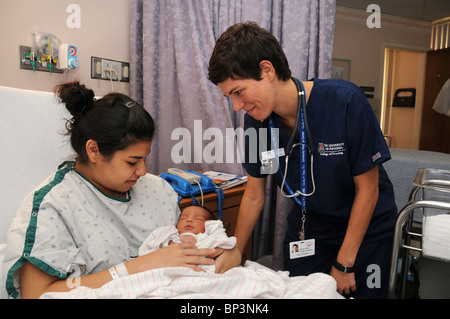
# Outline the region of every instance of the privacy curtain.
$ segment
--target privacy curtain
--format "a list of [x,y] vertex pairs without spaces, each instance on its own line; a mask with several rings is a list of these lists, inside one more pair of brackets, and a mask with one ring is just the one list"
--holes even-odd
[[[157,129],[147,164],[149,171],[158,174],[172,167],[195,170],[214,170],[240,174],[244,173],[235,151],[234,161],[226,157],[234,140],[226,134],[227,130],[242,127],[244,113],[235,113],[229,101],[225,98],[218,87],[209,82],[207,75],[208,62],[217,39],[228,27],[238,22],[254,21],[274,34],[282,46],[288,58],[293,76],[305,81],[314,77],[326,78],[330,76],[333,49],[335,0],[131,0],[130,57],[130,96],[145,106],[155,120]],[[278,205],[290,205],[289,201],[278,200],[279,192],[273,190],[270,180],[267,191],[267,204],[255,233],[258,245],[254,245],[254,259],[272,250],[275,258],[283,236],[285,217],[268,213],[275,210],[283,211]],[[273,231],[275,232],[275,241],[272,245]],[[268,224],[276,224],[275,229]]]

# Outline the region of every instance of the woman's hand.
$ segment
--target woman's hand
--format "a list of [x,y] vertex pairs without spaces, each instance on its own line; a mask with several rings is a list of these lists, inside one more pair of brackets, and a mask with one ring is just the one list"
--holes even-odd
[[[356,257],[369,225],[378,199],[378,166],[360,175],[354,177],[355,187],[355,196],[346,233],[340,249],[336,257],[338,261],[347,266],[354,266]],[[356,291],[355,275],[352,273],[343,273],[332,267],[331,274],[337,281],[337,289],[339,293],[349,294],[352,291]]]
[[139,257],[126,263],[129,273],[134,273],[152,269],[171,267],[187,267],[197,271],[204,271],[197,265],[209,265],[214,264],[214,260],[212,259],[216,254],[216,249],[198,249],[193,243],[181,243],[167,246],[156,251]]
[[330,275],[336,280],[337,284],[337,291],[342,295],[346,294],[348,295],[352,290],[352,292],[356,291],[356,284],[355,277],[354,273],[345,273],[341,272],[333,267],[332,268]]
[[215,261],[215,272],[218,273],[223,273],[234,267],[236,267],[240,265],[242,260],[242,254],[239,250],[239,249],[235,247],[236,248],[224,250],[223,253],[218,256]]

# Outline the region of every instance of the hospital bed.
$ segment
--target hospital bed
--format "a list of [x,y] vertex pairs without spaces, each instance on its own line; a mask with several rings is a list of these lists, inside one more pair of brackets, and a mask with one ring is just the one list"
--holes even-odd
[[[1,182],[0,187],[0,277],[2,268],[2,263],[6,247],[7,232],[14,217],[17,209],[24,198],[30,192],[55,170],[59,164],[71,158],[72,152],[65,136],[65,118],[69,118],[70,115],[63,106],[59,104],[53,93],[28,90],[0,86],[0,147],[2,154],[0,169]],[[3,283],[0,289],[5,289]]]
[[0,147],[2,154],[0,169],[1,182],[0,200],[1,206],[0,243],[5,243],[7,230],[21,202],[30,191],[57,169],[58,165],[67,160],[71,159],[72,152],[66,136],[64,136],[66,119],[72,118],[63,105],[59,104],[53,93],[18,89],[0,86]]

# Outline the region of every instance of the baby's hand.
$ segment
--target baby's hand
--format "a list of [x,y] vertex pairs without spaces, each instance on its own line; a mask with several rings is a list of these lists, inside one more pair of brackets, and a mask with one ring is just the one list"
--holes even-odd
[[180,242],[183,243],[190,243],[194,245],[195,245],[197,241],[195,237],[193,235],[187,234],[186,235],[182,234],[184,235],[180,235]]

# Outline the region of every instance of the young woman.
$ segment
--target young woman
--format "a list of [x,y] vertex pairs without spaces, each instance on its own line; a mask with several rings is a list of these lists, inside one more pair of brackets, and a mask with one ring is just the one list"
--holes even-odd
[[[66,291],[80,285],[95,288],[117,277],[150,269],[171,266],[184,266],[199,270],[198,265],[208,265],[214,262],[205,256],[214,256],[215,251],[210,249],[196,249],[194,245],[185,243],[170,246],[152,253],[138,257],[138,249],[147,236],[156,228],[167,225],[175,225],[180,214],[177,204],[177,197],[172,188],[162,179],[147,173],[145,158],[150,152],[154,130],[153,119],[143,107],[123,94],[111,93],[96,101],[93,91],[78,83],[60,85],[57,89],[58,95],[73,117],[67,124],[71,144],[77,155],[76,161],[63,163],[56,172],[35,189],[24,201],[19,209],[8,234],[7,250],[3,266],[3,281],[8,297],[35,298],[48,291]],[[78,277],[76,281],[70,277]]]
[[[245,130],[252,129],[261,134],[265,134],[261,127],[266,128],[267,136],[258,136],[267,140],[267,148],[257,150],[255,146],[260,143],[245,143],[246,151],[244,167],[249,175],[246,189],[241,204],[235,235],[237,239],[236,249],[225,253],[216,260],[216,269],[223,271],[240,263],[241,255],[264,205],[265,193],[265,179],[267,173],[274,174],[284,195],[291,196],[296,205],[289,215],[284,247],[285,268],[294,276],[320,272],[330,273],[336,280],[338,291],[347,296],[372,298],[383,297],[387,287],[393,231],[396,215],[396,210],[392,185],[381,164],[391,158],[374,113],[361,90],[353,84],[345,81],[316,79],[302,82],[292,77],[285,54],[274,36],[253,22],[233,25],[218,39],[209,63],[209,79],[219,87],[225,96],[231,98],[235,111],[245,110]],[[299,247],[299,252],[291,253],[295,244]],[[279,135],[271,134],[271,128],[278,130]],[[257,162],[251,162],[256,156]]]

